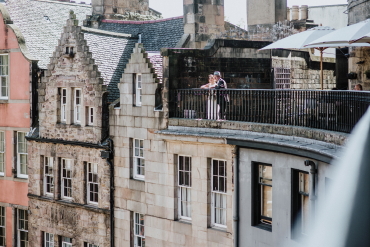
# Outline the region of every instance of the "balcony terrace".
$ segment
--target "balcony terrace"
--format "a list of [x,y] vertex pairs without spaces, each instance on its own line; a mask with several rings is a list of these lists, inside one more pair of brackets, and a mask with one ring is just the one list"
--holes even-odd
[[230,89],[226,90],[190,89],[177,89],[175,90],[170,90],[170,118],[205,120],[218,121],[232,121],[289,126],[306,127],[316,129],[326,130],[345,133],[349,133],[366,111],[370,103],[370,92],[358,91],[343,91],[335,90],[329,91],[307,90],[280,90],[258,89]]

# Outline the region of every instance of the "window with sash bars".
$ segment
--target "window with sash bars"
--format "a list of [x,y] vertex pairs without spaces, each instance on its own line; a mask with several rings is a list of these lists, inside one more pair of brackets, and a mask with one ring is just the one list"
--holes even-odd
[[61,171],[61,194],[62,198],[71,199],[72,197],[72,164],[73,160],[62,158],[64,159],[61,159],[62,164],[61,165],[62,170]]
[[227,172],[226,161],[222,160],[212,159],[211,164],[211,172],[212,176],[211,181],[211,212],[212,226],[226,228],[226,206],[227,194],[226,196],[227,190]]
[[54,191],[54,173],[53,175],[54,167],[54,161],[53,157],[44,157],[44,190],[46,195],[53,195]]
[[28,154],[26,136],[26,132],[17,132],[17,176],[21,178],[28,178],[28,168],[27,164]]
[[22,247],[28,247],[28,214],[27,210],[17,209],[17,246]]
[[144,214],[136,213],[135,211],[134,216],[134,246],[137,247],[145,247],[145,240],[144,221]]
[[4,176],[5,170],[5,132],[0,131],[0,176]]
[[91,163],[87,163],[87,194],[88,198],[87,198],[89,203],[94,203],[94,204],[98,203],[99,184],[98,183],[98,165],[96,164]]
[[191,157],[187,156],[178,156],[178,215],[180,219],[191,220]]
[[8,99],[9,93],[9,58],[7,54],[1,54],[0,57],[0,99]]

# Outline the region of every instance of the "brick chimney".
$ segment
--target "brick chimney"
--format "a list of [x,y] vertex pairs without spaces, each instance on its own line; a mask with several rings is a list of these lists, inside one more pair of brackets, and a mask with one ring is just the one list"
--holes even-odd
[[212,38],[216,35],[224,31],[224,0],[183,0],[184,6],[184,33],[190,35],[190,40],[188,44],[188,48],[204,48],[208,40]]
[[104,15],[105,18],[110,19],[114,18],[114,15],[117,14],[124,15],[130,12],[133,13],[138,13],[142,15],[149,15],[149,0],[92,0],[93,14],[94,15]]

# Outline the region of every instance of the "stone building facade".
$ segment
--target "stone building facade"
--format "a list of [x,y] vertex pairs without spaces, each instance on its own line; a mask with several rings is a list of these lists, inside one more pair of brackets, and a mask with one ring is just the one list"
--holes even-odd
[[74,14],[71,12],[68,20],[55,51],[39,86],[39,109],[40,125],[29,133],[29,158],[30,162],[29,171],[30,181],[29,186],[30,210],[29,223],[31,227],[29,231],[29,240],[30,246],[39,246],[43,243],[61,245],[110,246],[111,226],[110,216],[111,206],[110,202],[111,194],[111,168],[108,162],[101,157],[101,151],[109,150],[109,145],[101,143],[108,137],[104,127],[104,104],[106,89],[88,46]]
[[[286,243],[301,246],[297,241],[304,232],[303,227],[296,233],[294,229],[295,221],[299,219],[299,211],[303,208],[309,217],[313,217],[315,208],[320,200],[325,200],[325,192],[329,185],[331,173],[329,163],[336,155],[346,137],[338,133],[318,131],[305,128],[293,128],[286,126],[244,123],[220,122],[212,120],[169,117],[171,109],[168,100],[173,66],[169,66],[172,51],[163,51],[163,88],[163,110],[155,111],[155,93],[158,87],[154,71],[141,44],[136,44],[134,51],[119,85],[121,96],[111,107],[110,129],[115,145],[114,163],[115,167],[115,242],[117,246],[144,246],[172,246],[254,246],[259,243],[269,246],[282,246]],[[270,216],[262,225],[258,218],[258,186],[256,186],[259,166],[267,167],[273,175],[273,189],[266,196],[271,199],[269,210],[274,212],[274,219]],[[299,200],[298,186],[300,176],[306,183],[306,198],[318,198],[316,202],[293,205]],[[308,192],[308,183],[315,183],[315,191]],[[309,174],[312,165],[317,173]],[[310,221],[305,218],[304,227],[308,226]],[[140,81],[141,88],[136,87]]]
[[[119,86],[121,94],[119,102],[111,109],[110,124],[115,146],[115,220],[116,246],[145,246],[140,244],[145,241],[146,246],[232,246],[232,233],[233,229],[232,210],[232,179],[233,147],[225,145],[221,142],[210,139],[199,140],[195,138],[166,138],[157,135],[156,131],[167,128],[168,122],[168,106],[164,105],[161,111],[155,111],[156,75],[141,44],[137,44],[124,73]],[[224,175],[223,202],[227,203],[227,208],[223,213],[225,217],[221,224],[217,225],[211,218],[211,199],[209,178],[212,160],[222,163]],[[188,188],[188,212],[184,213],[185,208],[181,204],[178,185],[181,179],[178,174],[182,171],[178,168],[185,158],[190,159],[191,168],[187,168],[190,181],[184,188]],[[136,98],[139,92],[134,90],[138,80],[142,81],[141,102]],[[138,217],[140,218],[140,231],[137,231]],[[210,142],[206,146],[203,142]],[[164,63],[169,61],[165,58]]]
[[[368,76],[366,75],[366,71],[370,72],[370,64],[368,59],[370,56],[370,49],[367,47],[349,47],[348,72],[356,74],[355,78],[351,77],[348,81],[348,85],[349,89],[353,89],[356,84],[361,84],[364,90],[370,90],[370,75]],[[364,21],[370,18],[370,1],[367,0],[359,2],[354,0],[350,0],[348,3],[348,25],[355,24],[359,22]]]
[[[320,78],[320,57],[315,55],[310,51],[301,51],[279,50],[272,50],[272,67],[274,72],[273,79],[274,77],[273,87],[277,89],[302,89],[317,90],[321,89]],[[323,57],[323,90],[329,90],[337,87],[336,76],[335,58]]]

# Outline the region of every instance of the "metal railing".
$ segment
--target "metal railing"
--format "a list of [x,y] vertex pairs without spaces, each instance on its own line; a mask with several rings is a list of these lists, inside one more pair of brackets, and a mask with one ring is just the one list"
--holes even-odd
[[277,124],[308,127],[349,133],[365,112],[370,104],[370,92],[360,91],[339,91],[335,90],[329,91],[305,90],[265,90],[223,89],[219,90],[211,89],[179,89],[170,91],[170,117],[179,118],[206,119],[238,121],[273,124]]

